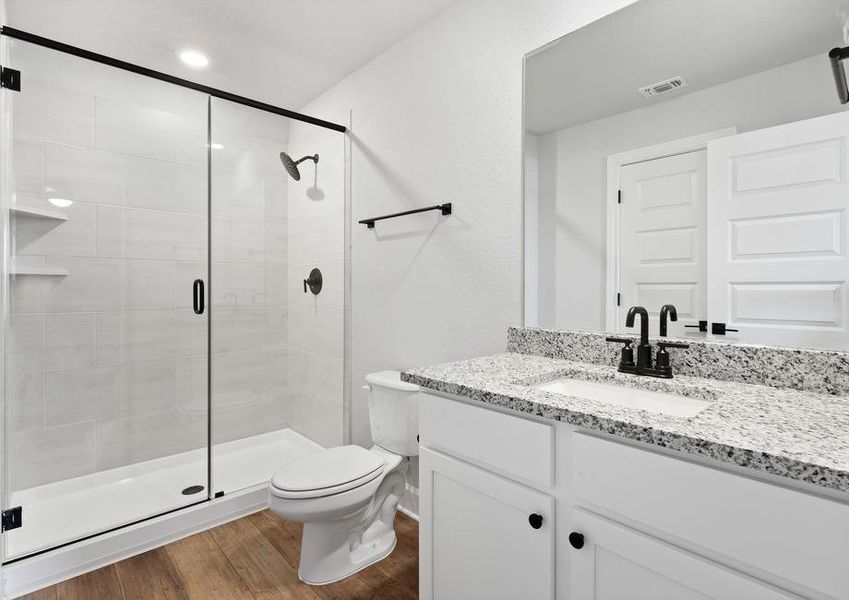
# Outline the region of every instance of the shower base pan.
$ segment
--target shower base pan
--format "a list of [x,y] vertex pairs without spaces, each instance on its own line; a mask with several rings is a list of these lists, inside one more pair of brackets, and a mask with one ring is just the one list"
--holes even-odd
[[[108,532],[4,565],[5,594],[14,597],[133,555],[263,508],[267,505],[267,482],[275,471],[288,462],[322,449],[320,445],[290,429],[277,431],[218,445],[213,448],[213,490],[225,492],[222,497],[204,503],[206,491],[184,496],[183,490],[196,482],[199,473],[206,473],[207,452],[205,448],[98,473],[18,491],[11,493],[11,506],[24,506],[24,527],[4,533],[7,561],[104,531]],[[153,518],[112,531],[107,530],[147,517]]]

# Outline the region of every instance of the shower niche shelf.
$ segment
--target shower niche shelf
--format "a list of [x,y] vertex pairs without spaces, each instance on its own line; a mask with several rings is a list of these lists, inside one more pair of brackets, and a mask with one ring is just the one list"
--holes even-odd
[[65,221],[68,219],[67,215],[59,212],[46,209],[42,209],[19,206],[9,208],[9,213],[13,216],[61,221]]
[[24,267],[20,268],[14,268],[10,269],[9,274],[11,276],[54,276],[63,277],[69,275],[69,271],[67,269],[55,268],[33,268]]

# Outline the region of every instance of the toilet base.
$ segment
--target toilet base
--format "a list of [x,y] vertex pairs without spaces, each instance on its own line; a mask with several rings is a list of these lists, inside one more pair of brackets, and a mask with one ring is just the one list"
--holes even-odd
[[307,584],[316,586],[325,585],[339,581],[382,560],[391,554],[395,547],[397,540],[393,527],[387,527],[382,521],[377,521],[366,531],[353,549],[348,538],[349,531],[343,522],[319,523],[306,523],[304,526],[300,564],[298,572],[299,579]]
[[282,518],[304,522],[298,574],[301,581],[311,585],[325,585],[345,578],[383,559],[392,552],[396,544],[394,522],[397,508],[405,490],[408,465],[401,457],[375,447],[370,450],[384,457],[385,472],[382,479],[375,479],[362,486],[333,495],[302,499],[280,497],[272,492],[269,503],[271,510]]

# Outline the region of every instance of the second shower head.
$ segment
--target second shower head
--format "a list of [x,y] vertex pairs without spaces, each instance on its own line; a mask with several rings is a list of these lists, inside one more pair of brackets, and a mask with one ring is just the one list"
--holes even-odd
[[306,156],[296,161],[291,158],[286,152],[280,152],[279,157],[288,173],[294,180],[299,181],[301,176],[297,165],[304,161],[311,160],[317,164],[319,161],[319,155],[317,154]]

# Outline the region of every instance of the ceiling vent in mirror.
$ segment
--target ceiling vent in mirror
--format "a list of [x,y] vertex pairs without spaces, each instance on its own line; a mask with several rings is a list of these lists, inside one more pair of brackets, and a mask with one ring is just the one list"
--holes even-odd
[[667,92],[682,88],[688,85],[685,79],[681,76],[677,76],[639,88],[640,93],[647,97],[652,97]]

